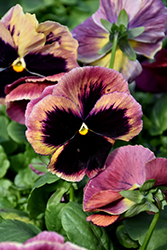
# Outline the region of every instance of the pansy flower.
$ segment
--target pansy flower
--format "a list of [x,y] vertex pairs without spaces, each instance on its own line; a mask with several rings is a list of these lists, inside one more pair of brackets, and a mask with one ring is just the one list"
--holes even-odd
[[9,117],[13,120],[21,124],[25,124],[25,113],[26,107],[28,103],[30,100],[38,98],[42,93],[46,87],[50,86],[50,88],[47,88],[51,91],[48,93],[51,93],[54,86],[65,73],[62,73],[51,76],[43,77],[42,78],[36,77],[24,77],[17,80],[13,83],[6,86],[5,89],[6,94],[7,94],[5,98],[6,110]]
[[[83,206],[85,211],[95,212],[86,219],[99,226],[107,226],[117,221],[120,216],[121,215],[130,210],[136,213],[147,210],[149,211],[153,211],[157,209],[152,202],[152,196],[153,192],[160,193],[155,187],[163,185],[163,186],[167,186],[167,159],[163,158],[156,158],[154,154],[149,149],[139,145],[132,146],[130,145],[115,149],[107,158],[105,165],[106,166],[105,170],[100,173],[88,182],[84,190],[84,197]],[[144,189],[143,186],[149,179],[151,184],[153,180],[152,187],[153,189],[150,194],[149,191],[143,194],[138,190],[139,188]],[[126,193],[125,190],[130,191],[130,198],[123,197],[121,194]],[[146,194],[149,194],[147,201]],[[147,183],[146,186],[151,185]],[[151,203],[149,200],[151,196]],[[139,206],[139,211],[137,207],[137,206]],[[134,191],[136,192],[133,196]]]
[[139,89],[145,92],[158,93],[166,92],[167,90],[167,49],[163,48],[156,54],[155,61],[151,63],[147,61],[148,62],[144,62],[141,64],[143,69],[140,75],[135,79],[136,85]]
[[39,24],[35,16],[28,13],[24,14],[21,6],[17,4],[17,5],[13,7],[4,15],[0,21],[0,94],[0,98],[5,96],[4,90],[6,85],[10,84],[22,77],[29,76],[45,77],[46,76],[67,72],[78,65],[76,60],[78,43],[72,36],[67,27],[63,26],[56,22],[48,21]]
[[49,171],[56,174],[64,179],[72,181],[80,181],[86,173],[89,178],[95,176],[97,172],[103,169],[105,160],[110,150],[116,139],[128,141],[139,133],[142,128],[142,123],[141,118],[142,114],[141,107],[130,94],[128,88],[128,84],[124,79],[121,74],[116,71],[99,66],[95,67],[88,66],[82,68],[78,67],[65,74],[54,87],[53,94],[45,95],[45,90],[41,97],[33,100],[28,104],[26,112],[26,125],[28,129],[26,135],[28,140],[38,154],[47,155],[52,155],[48,167]]
[[[129,59],[130,57],[129,53],[143,55],[149,58],[153,58],[155,54],[161,47],[161,42],[165,35],[167,19],[167,11],[161,0],[136,0],[134,5],[131,1],[123,0],[119,1],[115,0],[100,0],[100,5],[98,10],[90,17],[72,30],[73,37],[78,40],[79,44],[78,53],[78,60],[87,65],[96,65],[109,67],[113,42],[113,38],[117,32],[119,35],[119,42],[116,51],[114,64],[113,68],[122,73],[126,80],[132,81],[141,71],[141,64],[133,57],[133,61]],[[122,19],[122,10],[124,10],[124,19]],[[119,16],[121,12],[121,17]]]
[[32,238],[31,238],[22,244],[23,243],[13,242],[1,242],[0,245],[0,250],[44,250],[86,250],[85,248],[78,246],[68,241],[66,242],[64,242],[64,237],[59,234],[55,232],[53,232],[43,231],[36,236]]

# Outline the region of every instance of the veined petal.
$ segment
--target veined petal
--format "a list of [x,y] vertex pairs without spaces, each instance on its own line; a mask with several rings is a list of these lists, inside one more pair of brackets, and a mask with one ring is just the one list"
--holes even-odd
[[25,124],[25,113],[26,107],[29,101],[30,100],[18,100],[20,101],[11,102],[7,102],[6,105],[6,111],[8,116],[13,120],[21,124]]
[[105,30],[104,27],[97,26],[97,24],[93,21],[92,17],[90,17],[78,26],[72,30],[72,34],[74,38],[78,41],[79,45],[78,50],[78,60],[84,63],[90,63],[102,57],[103,55],[98,54],[99,50],[109,41],[109,35],[108,31]]
[[129,29],[141,26],[145,26],[145,31],[139,36],[135,38],[135,40],[146,43],[154,43],[163,39],[165,35],[167,16],[167,10],[161,0],[142,0],[142,4],[139,11],[131,21],[129,24]]
[[156,182],[155,183],[156,186],[161,185],[167,185],[167,159],[163,158],[155,158],[157,159],[152,159],[152,160],[146,163],[146,180],[151,179],[155,179]]
[[65,49],[67,53],[71,53],[71,57],[75,57],[75,61],[77,57],[77,52],[78,42],[72,36],[72,35],[66,26],[64,26],[56,22],[48,21],[39,24],[37,28],[37,32],[42,33],[44,33],[46,37],[46,40],[45,45],[50,45],[54,43],[55,45],[55,49],[63,48]]
[[106,215],[102,214],[93,214],[87,217],[87,221],[91,221],[94,224],[98,226],[105,227],[110,225],[117,221],[119,217],[119,215],[113,215],[113,216],[105,214]]
[[50,162],[48,166],[49,171],[56,174],[60,177],[66,180],[71,181],[80,181],[86,173],[90,179],[91,178],[96,175],[99,171],[103,169],[105,160],[110,150],[112,145],[106,140],[102,137],[95,134],[90,131],[85,135],[81,135],[78,133],[70,140],[56,150],[52,157]]
[[131,21],[138,12],[140,9],[142,0],[139,0],[135,1],[135,4],[132,9],[132,4],[131,0],[121,0],[117,1],[113,0],[100,0],[100,6],[96,13],[93,16],[93,20],[99,25],[101,24],[100,19],[106,19],[112,23],[115,22],[116,24],[118,16],[121,10],[123,9],[127,12],[129,21]]
[[[87,194],[84,196],[83,205],[83,209],[90,212],[95,210],[96,211],[102,207],[107,205],[111,203],[121,199],[124,198],[118,193],[120,192],[115,192],[111,190],[101,190],[101,191],[92,195],[90,199],[88,200],[86,199],[90,196]],[[86,191],[89,192],[89,190]]]
[[[161,42],[153,43],[147,43],[139,42],[134,40],[132,41],[133,40],[129,41],[131,45],[137,54],[140,54],[152,59],[154,59],[154,57],[155,53],[161,49],[162,45],[162,43]],[[139,71],[138,75],[140,73]]]
[[96,102],[102,95],[106,93],[110,93],[115,91],[124,92],[129,94],[128,85],[124,79],[121,74],[114,70],[101,67],[84,67],[82,68],[76,68],[72,70],[67,74],[62,77],[58,85],[54,88],[53,94],[58,95],[62,95],[67,97],[71,99],[79,108],[83,118],[87,118],[86,117],[94,106]]
[[141,119],[142,115],[141,107],[132,96],[125,93],[114,92],[114,93],[105,94],[98,100],[88,116],[85,121],[90,130],[100,135],[108,137],[114,139],[120,139],[128,141],[138,134],[142,128],[142,123]]
[[76,106],[72,101],[67,98],[60,96],[47,95],[33,107],[33,112],[31,112],[26,123],[28,129],[26,133],[28,141],[30,142],[36,152],[40,154],[47,155],[51,154],[55,151],[57,147],[64,143],[68,140],[72,138],[79,129],[82,123],[78,110]]

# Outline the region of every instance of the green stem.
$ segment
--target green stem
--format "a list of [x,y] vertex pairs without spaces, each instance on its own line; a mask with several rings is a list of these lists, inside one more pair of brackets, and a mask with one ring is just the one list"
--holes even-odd
[[139,249],[140,250],[146,250],[149,243],[154,230],[159,219],[160,215],[160,211],[156,213],[155,214],[148,230],[142,245]]
[[70,201],[74,201],[74,188],[72,184],[71,183],[70,190],[69,199]]
[[113,69],[115,59],[115,55],[118,42],[118,33],[119,32],[115,33],[113,41],[112,49],[111,53],[111,57],[110,61],[109,68]]

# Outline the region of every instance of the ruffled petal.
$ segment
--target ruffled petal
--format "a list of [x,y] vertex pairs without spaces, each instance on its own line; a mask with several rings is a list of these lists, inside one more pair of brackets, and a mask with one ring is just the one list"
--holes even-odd
[[96,133],[113,139],[114,140],[119,139],[123,140],[128,141],[134,137],[134,136],[138,135],[142,128],[142,123],[141,119],[142,115],[141,107],[132,96],[125,93],[114,92],[114,93],[105,94],[97,101],[94,107],[88,116],[85,121],[90,130],[94,131]]
[[82,115],[83,119],[86,118],[89,113],[99,98],[106,93],[110,93],[115,91],[122,92],[129,94],[128,85],[124,79],[121,74],[114,70],[101,67],[93,67],[89,66],[91,67],[76,68],[72,70],[67,74],[62,77],[58,85],[54,88],[53,94],[58,95],[62,95],[67,97],[71,99],[79,108]]

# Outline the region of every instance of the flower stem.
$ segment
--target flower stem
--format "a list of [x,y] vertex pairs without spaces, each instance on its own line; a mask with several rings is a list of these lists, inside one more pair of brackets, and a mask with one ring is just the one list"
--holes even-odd
[[74,201],[74,188],[72,184],[71,183],[70,190],[69,199],[70,201]]
[[155,213],[155,214],[148,230],[142,245],[139,249],[140,250],[146,250],[150,241],[152,235],[158,221],[160,216],[160,209],[159,212]]
[[113,43],[112,47],[111,56],[109,67],[109,68],[113,69],[115,59],[115,55],[118,41],[118,32],[116,32],[114,36]]

